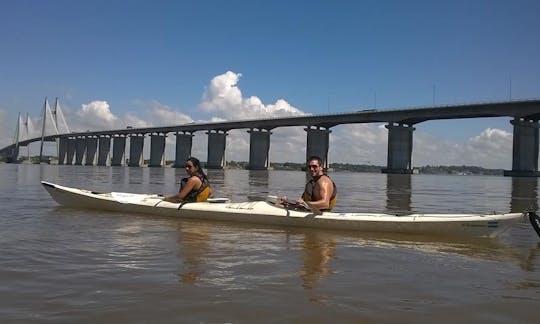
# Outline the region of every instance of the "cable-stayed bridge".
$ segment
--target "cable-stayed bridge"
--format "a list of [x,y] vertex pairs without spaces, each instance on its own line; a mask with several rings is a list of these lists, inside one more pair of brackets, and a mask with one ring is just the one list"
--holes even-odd
[[44,142],[51,141],[55,142],[58,135],[71,133],[66,121],[65,117],[60,107],[58,98],[56,98],[54,107],[52,110],[46,97],[45,98],[41,116],[40,131],[37,132],[28,113],[27,112],[26,117],[24,120],[19,112],[18,116],[15,133],[13,137],[13,144],[5,148],[0,150],[0,154],[3,154],[6,158],[7,162],[17,162],[20,148],[25,146],[28,148],[27,153],[29,156],[29,144],[37,141],[41,141],[40,152],[40,161],[43,154],[43,146]]
[[[390,173],[412,173],[412,149],[414,125],[431,120],[495,117],[510,117],[513,128],[513,149],[512,170],[506,171],[504,175],[515,176],[539,176],[538,168],[540,100],[537,99],[414,108],[387,110],[379,110],[371,109],[345,113],[277,118],[204,123],[192,123],[168,126],[79,132],[70,132],[57,100],[53,111],[44,100],[42,133],[38,136],[20,140],[21,129],[17,127],[13,144],[1,149],[0,154],[4,155],[8,161],[17,162],[19,154],[19,149],[37,141],[41,142],[40,157],[44,141],[52,141],[57,143],[58,164],[81,165],[126,165],[135,167],[143,165],[143,149],[145,137],[150,137],[150,154],[148,166],[159,167],[164,165],[165,137],[172,132],[176,137],[175,167],[183,166],[185,160],[191,155],[192,141],[195,132],[205,131],[208,136],[208,147],[207,168],[223,168],[225,164],[226,136],[231,129],[247,129],[250,137],[249,169],[266,169],[270,166],[268,157],[272,129],[281,127],[304,126],[307,134],[306,156],[318,155],[328,164],[329,137],[333,126],[345,124],[374,123],[385,123],[388,130],[388,147],[387,166],[381,172]],[[44,133],[48,119],[54,131],[51,135]],[[25,123],[19,118],[19,124],[28,126],[28,116]],[[126,152],[126,143],[129,139],[129,152]]]

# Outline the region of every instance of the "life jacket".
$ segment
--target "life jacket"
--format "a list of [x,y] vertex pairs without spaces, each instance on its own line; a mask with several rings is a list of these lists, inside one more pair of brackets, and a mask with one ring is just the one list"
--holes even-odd
[[330,211],[335,205],[337,201],[337,188],[335,184],[331,178],[326,175],[321,175],[321,176],[314,178],[307,182],[305,188],[304,192],[302,196],[302,199],[306,201],[313,201],[318,200],[313,197],[314,190],[317,185],[317,181],[323,176],[327,177],[331,180],[333,185],[333,189],[331,197],[329,203],[329,208],[327,209],[320,209],[323,210]]
[[[203,202],[207,200],[211,193],[211,189],[207,178],[200,175],[193,175],[201,179],[201,184],[200,188],[196,189],[192,189],[186,196],[183,200],[185,202]],[[187,182],[189,178],[183,178],[181,181],[180,192]]]

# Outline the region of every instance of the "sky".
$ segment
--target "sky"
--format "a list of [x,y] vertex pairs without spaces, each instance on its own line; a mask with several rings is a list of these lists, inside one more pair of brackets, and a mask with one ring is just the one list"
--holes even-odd
[[[241,0],[219,1],[60,1],[0,0],[0,148],[13,142],[18,113],[29,114],[34,132],[38,132],[45,96],[53,107],[56,96],[71,130],[85,130],[172,125],[183,123],[347,112],[364,109],[392,109],[540,98],[540,2],[523,0],[449,1],[246,1]],[[412,166],[437,165],[469,165],[510,169],[512,158],[512,127],[507,117],[426,122],[414,125]],[[383,123],[333,126],[330,138],[329,162],[386,165],[388,135]],[[301,126],[273,129],[270,152],[270,162],[302,162],[305,158],[306,134]],[[226,160],[247,161],[249,157],[249,134],[244,130],[232,130],[227,138]],[[194,136],[193,155],[207,159],[207,137],[202,131]],[[167,136],[167,158],[174,155],[174,136]]]

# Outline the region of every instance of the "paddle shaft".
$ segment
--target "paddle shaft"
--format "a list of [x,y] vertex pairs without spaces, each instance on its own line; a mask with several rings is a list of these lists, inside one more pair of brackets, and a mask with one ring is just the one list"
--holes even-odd
[[[300,202],[301,203],[295,202],[281,201],[284,208],[288,209],[287,205],[289,204],[292,205],[296,204],[301,206],[312,212],[313,214],[318,215],[322,215],[322,211],[318,208],[309,202],[308,201],[304,201]],[[248,195],[248,200],[253,201],[270,201],[279,202],[281,199],[276,196],[268,196],[264,197],[252,195]]]
[[303,201],[303,202],[308,209],[309,209],[316,215],[322,215],[322,211],[311,203],[312,202],[307,201]]

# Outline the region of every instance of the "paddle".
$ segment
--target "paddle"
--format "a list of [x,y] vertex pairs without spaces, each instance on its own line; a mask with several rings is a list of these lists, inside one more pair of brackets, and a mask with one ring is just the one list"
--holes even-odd
[[284,208],[289,209],[294,209],[295,206],[300,206],[310,211],[315,215],[322,215],[322,211],[318,208],[309,202],[303,201],[299,203],[297,202],[291,202],[286,200],[282,200],[277,196],[269,195],[265,197],[250,195],[248,195],[248,200],[253,201],[267,201],[275,205],[279,204],[283,205]]
[[262,195],[247,195],[248,201],[266,201],[275,204],[277,204],[281,202],[281,200],[278,196],[272,195],[260,196]]
[[303,204],[305,204],[305,208],[306,207],[314,213],[312,214],[318,215],[322,215],[322,211],[311,203],[312,202],[304,201],[302,199]]

